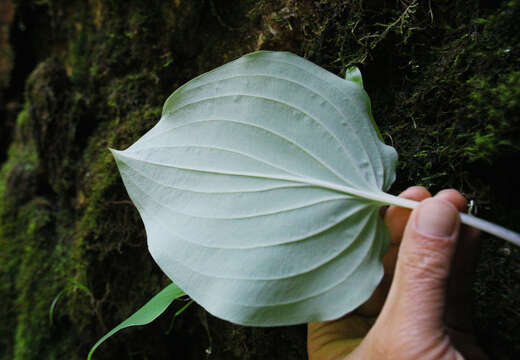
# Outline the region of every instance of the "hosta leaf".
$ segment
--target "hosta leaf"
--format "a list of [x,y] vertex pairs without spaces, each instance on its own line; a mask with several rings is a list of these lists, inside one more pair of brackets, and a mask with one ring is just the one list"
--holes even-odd
[[350,73],[351,80],[344,80],[298,56],[283,52],[255,52],[196,78],[174,92],[166,102],[160,122],[126,151],[113,151],[125,185],[145,224],[150,252],[163,271],[192,298],[216,316],[239,324],[263,326],[284,325],[336,318],[357,307],[370,296],[383,275],[381,259],[388,242],[387,231],[378,213],[384,193],[395,179],[396,151],[382,143],[371,121],[370,101],[362,86],[359,72]]

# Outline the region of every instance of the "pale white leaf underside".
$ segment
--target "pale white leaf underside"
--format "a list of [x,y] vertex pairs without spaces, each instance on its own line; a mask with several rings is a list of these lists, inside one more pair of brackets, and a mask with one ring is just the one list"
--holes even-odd
[[145,224],[150,252],[163,271],[192,298],[214,315],[239,324],[262,326],[286,325],[337,318],[357,307],[371,295],[383,275],[381,259],[388,241],[387,231],[378,213],[381,198],[394,180],[396,151],[380,141],[371,123],[370,100],[359,83],[342,79],[296,55],[280,52],[258,52],[250,54],[198,77],[177,90],[166,102],[160,122],[126,151],[113,151],[127,190]]

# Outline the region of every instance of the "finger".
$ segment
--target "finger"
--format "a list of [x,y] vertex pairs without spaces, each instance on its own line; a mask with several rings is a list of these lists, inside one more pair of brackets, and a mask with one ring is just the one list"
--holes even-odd
[[394,316],[411,319],[411,323],[424,331],[442,333],[446,287],[450,272],[450,265],[454,256],[460,224],[460,220],[457,209],[451,202],[441,198],[423,200],[413,212],[405,229],[397,263],[395,277],[383,313],[390,313]]
[[307,341],[307,347],[310,360],[336,359],[343,358],[357,347],[372,326],[373,321],[364,317],[353,315],[348,315],[340,319],[332,321],[318,322],[312,322],[308,324]]
[[[411,210],[406,208],[394,206],[390,206],[386,211],[384,221],[390,232],[390,244],[386,254],[383,260],[383,263],[385,271],[385,275],[390,275],[389,284],[393,275],[400,243],[406,224],[411,213]],[[420,186],[413,186],[402,192],[399,197],[417,201],[421,201],[431,196],[428,190]]]
[[[395,243],[399,243],[403,235],[406,224],[411,213],[411,210],[406,208],[394,206],[390,206],[385,213],[385,222],[391,234],[391,244]],[[400,194],[399,197],[417,201],[421,201],[431,196],[430,192],[422,186],[414,186],[407,189]]]
[[[446,326],[461,332],[472,332],[472,301],[471,297],[472,291],[472,279],[478,254],[478,239],[479,231],[473,228],[464,226],[462,227],[454,258],[452,264],[452,272],[448,284],[447,299],[445,319]],[[454,190],[443,190],[434,197],[449,201],[456,206],[459,211],[464,211],[467,205],[467,201],[461,194]]]
[[438,192],[435,196],[435,198],[441,199],[447,201],[451,203],[460,211],[465,211],[467,207],[467,201],[465,197],[460,193],[457,191],[453,189],[448,189]]
[[[392,281],[400,240],[406,223],[411,212],[411,210],[404,208],[391,206],[385,210],[384,220],[391,233],[391,241],[386,254],[383,260],[384,272],[384,276],[380,283],[373,293],[369,300],[362,305],[356,310],[356,314],[367,316],[376,316],[380,311],[385,301]],[[402,192],[398,197],[406,198],[411,200],[420,201],[432,195],[423,187],[417,186],[413,186]]]

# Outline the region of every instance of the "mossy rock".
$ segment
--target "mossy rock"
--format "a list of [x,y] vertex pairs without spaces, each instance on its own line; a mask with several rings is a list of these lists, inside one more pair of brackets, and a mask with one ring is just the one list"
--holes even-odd
[[[0,359],[83,359],[97,339],[145,303],[152,295],[169,283],[148,254],[142,221],[128,198],[108,148],[125,149],[160,120],[162,106],[168,95],[188,80],[251,51],[263,49],[292,51],[343,77],[346,67],[356,63],[363,73],[366,88],[371,97],[374,116],[386,141],[398,149],[400,160],[394,194],[413,184],[421,184],[434,191],[454,186],[475,202],[479,215],[518,230],[519,184],[509,171],[520,159],[518,144],[520,104],[520,3],[516,1],[480,1],[390,2],[381,0],[307,1],[242,0],[231,5],[223,0],[193,1],[48,0],[19,2],[16,25],[26,24],[27,52],[36,65],[28,79],[17,73],[16,87],[27,91],[14,102],[25,105],[15,124],[1,129],[15,128],[0,149],[7,149],[0,176],[0,297],[5,300],[0,307]],[[171,324],[173,315],[184,303],[176,303],[157,322],[145,328],[125,330],[96,351],[96,359],[110,358],[257,359],[305,359],[305,327],[267,329],[245,328],[212,317],[194,305]],[[486,235],[474,287],[476,306],[473,312],[480,343],[494,359],[516,359],[520,353],[518,268],[520,251]],[[50,305],[59,293],[52,326],[49,319]],[[22,58],[22,46],[15,46],[15,63]]]
[[90,114],[85,100],[82,94],[72,83],[67,74],[64,66],[59,61],[52,59],[39,64],[29,77],[27,81],[26,91],[27,101],[29,105],[28,122],[32,132],[31,137],[35,143],[42,171],[53,191],[66,199],[73,186],[74,163],[93,125],[88,124]]

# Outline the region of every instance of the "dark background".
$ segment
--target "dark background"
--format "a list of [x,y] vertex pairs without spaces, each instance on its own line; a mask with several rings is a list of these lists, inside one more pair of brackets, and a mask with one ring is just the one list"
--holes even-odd
[[[341,76],[349,65],[357,64],[363,73],[366,88],[372,100],[374,115],[386,142],[394,146],[400,155],[397,179],[391,191],[394,195],[412,184],[422,184],[433,192],[449,187],[458,189],[474,202],[477,215],[520,231],[519,180],[514,174],[520,163],[520,1],[437,0],[433,1],[393,0],[287,0],[229,1],[220,0],[0,0],[0,359],[85,359],[90,347],[104,334],[132,313],[169,282],[148,254],[143,226],[125,191],[108,148],[125,149],[158,121],[166,97],[189,79],[256,49],[290,50]],[[95,359],[305,359],[305,327],[267,328],[239,327],[215,318],[194,304],[176,319],[170,332],[172,315],[185,303],[177,302],[159,320],[146,327],[125,330],[99,347]],[[480,345],[495,359],[518,359],[520,354],[520,250],[485,234],[474,284],[473,315]],[[61,291],[51,324],[48,309]]]

